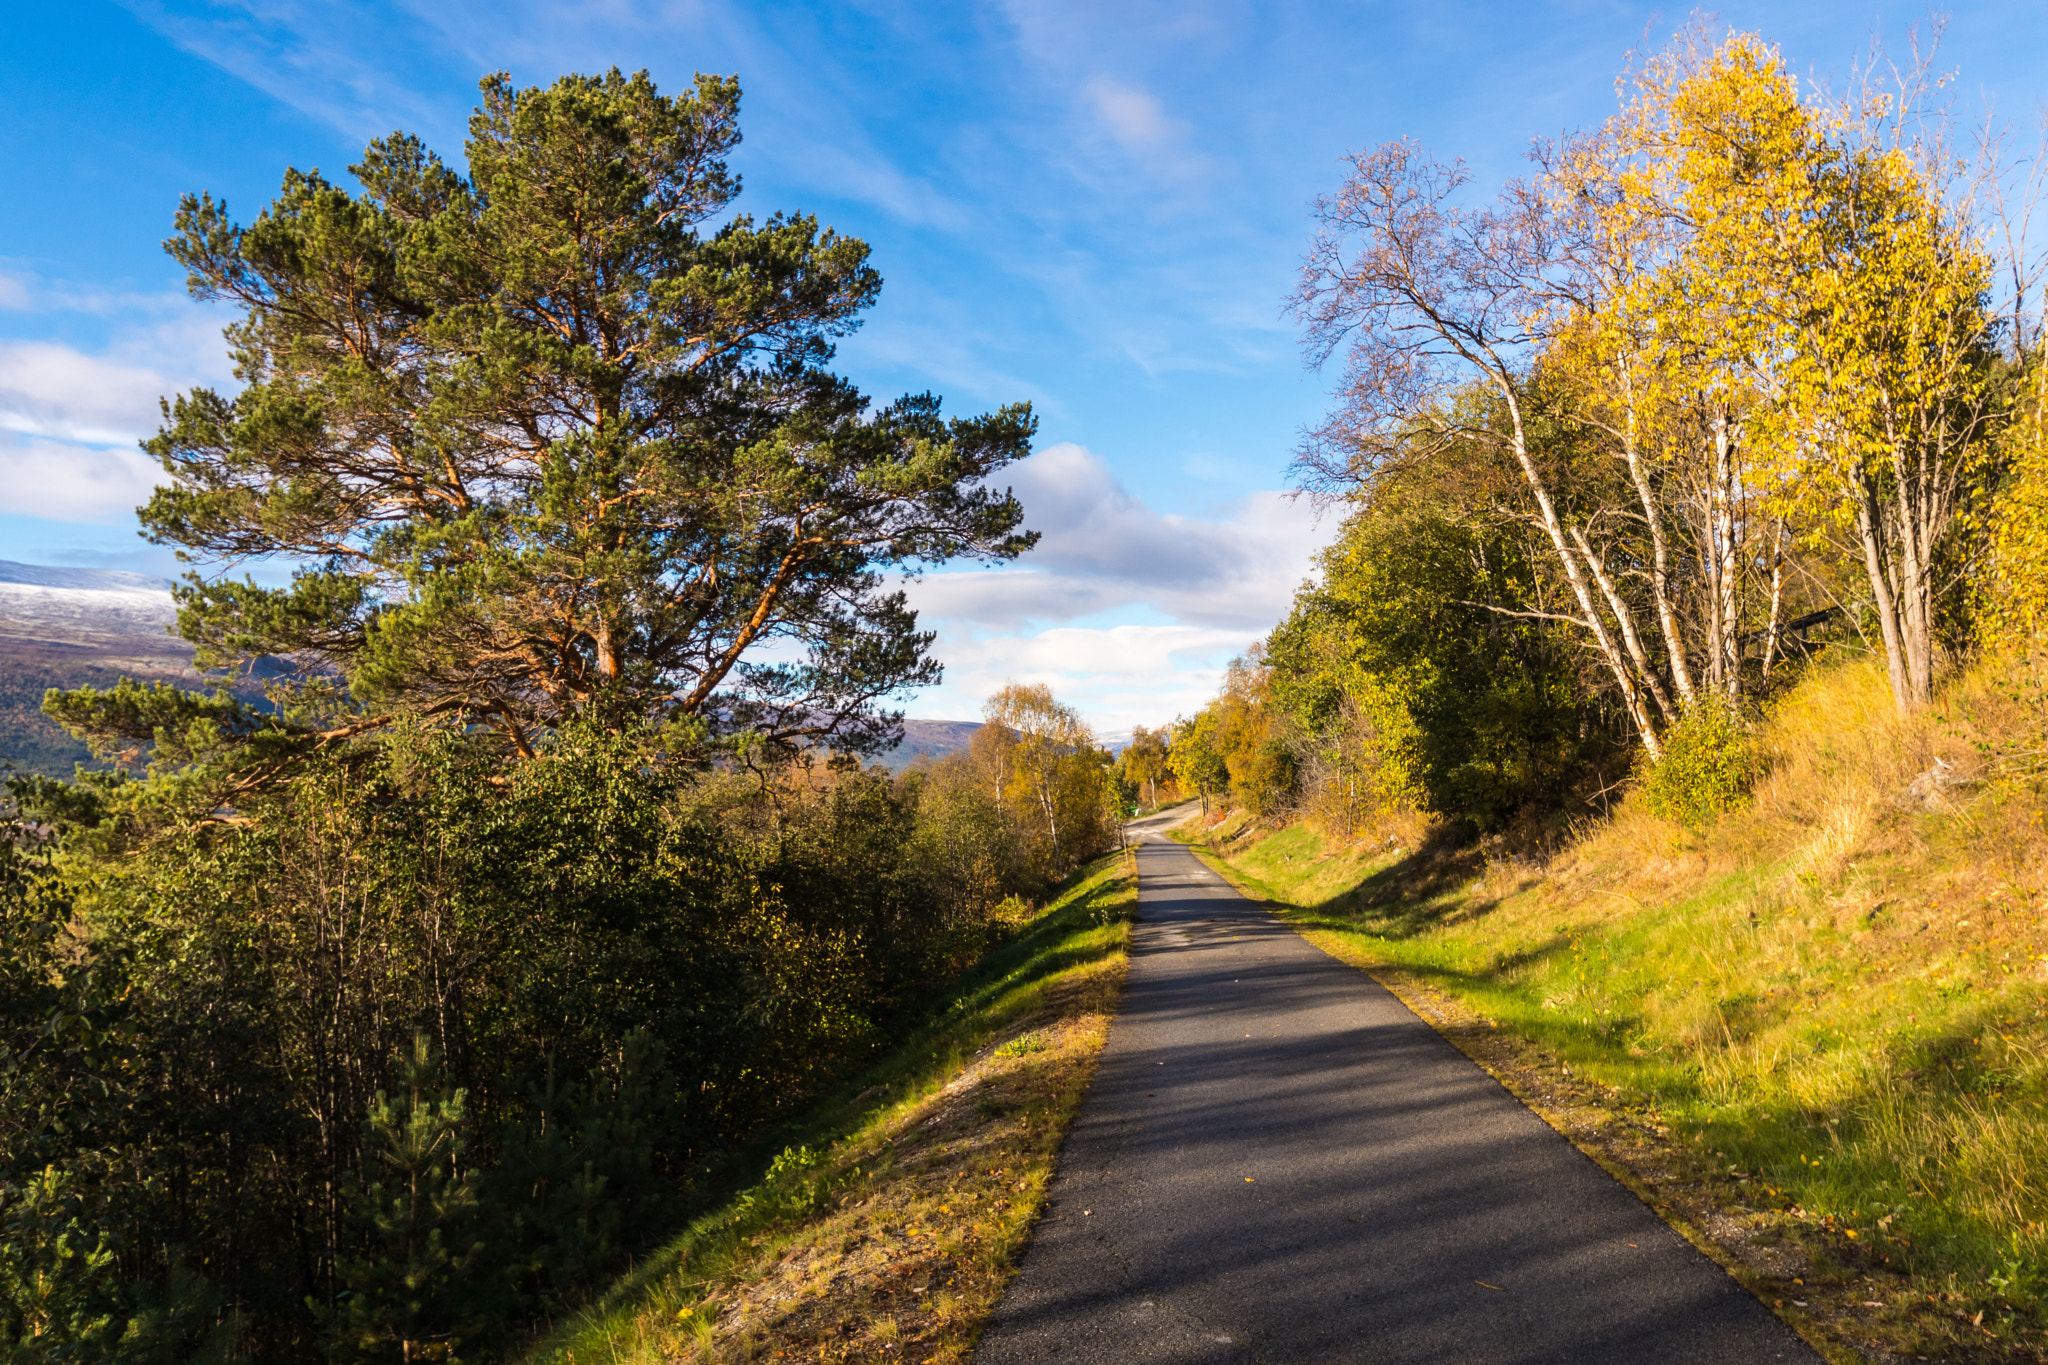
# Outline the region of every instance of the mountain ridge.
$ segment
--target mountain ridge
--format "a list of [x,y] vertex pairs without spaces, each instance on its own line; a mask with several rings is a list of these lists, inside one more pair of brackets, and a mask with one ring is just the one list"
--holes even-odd
[[147,592],[168,595],[173,585],[172,580],[128,571],[60,566],[47,566],[0,560],[0,584],[102,592]]

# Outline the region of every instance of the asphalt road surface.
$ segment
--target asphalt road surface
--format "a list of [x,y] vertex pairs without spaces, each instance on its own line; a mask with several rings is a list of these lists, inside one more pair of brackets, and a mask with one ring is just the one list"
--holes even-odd
[[1158,818],[1139,827],[1140,909],[1128,986],[1088,1098],[1068,1136],[1040,1225],[974,1357],[980,1365],[1172,1362],[1513,1362],[1517,1365],[1739,1365],[1820,1358],[1747,1292],[1370,978],[1324,954],[1233,890],[1182,846],[1157,840]]

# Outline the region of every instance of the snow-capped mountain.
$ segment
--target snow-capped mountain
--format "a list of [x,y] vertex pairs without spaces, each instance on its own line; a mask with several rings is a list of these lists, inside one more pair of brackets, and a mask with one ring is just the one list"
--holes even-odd
[[0,636],[43,643],[155,655],[188,655],[189,647],[168,632],[176,616],[169,581],[140,574],[109,570],[42,566],[0,561]]

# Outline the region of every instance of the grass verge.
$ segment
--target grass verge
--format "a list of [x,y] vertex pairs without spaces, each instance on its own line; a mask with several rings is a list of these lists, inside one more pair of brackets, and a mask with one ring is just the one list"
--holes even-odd
[[957,981],[936,1020],[865,1077],[857,1095],[824,1107],[798,1126],[761,1181],[702,1219],[528,1354],[529,1365],[631,1365],[681,1361],[963,1361],[1006,1282],[1038,1210],[1065,1130],[1085,1092],[1122,988],[1136,887],[1129,856],[1115,853],[1088,868],[1041,916]]
[[1936,716],[1910,727],[1891,718],[1881,679],[1851,668],[1810,680],[1765,728],[1775,765],[1751,807],[1698,830],[1652,819],[1632,801],[1545,865],[1488,862],[1479,851],[1430,847],[1415,827],[1339,842],[1304,824],[1265,834],[1225,824],[1198,840],[1244,890],[1272,905],[1328,951],[1373,973],[1837,1359],[2048,1362],[2048,952],[2038,798],[1987,783],[1939,804],[1901,799],[1936,756],[1967,763],[1969,738]]

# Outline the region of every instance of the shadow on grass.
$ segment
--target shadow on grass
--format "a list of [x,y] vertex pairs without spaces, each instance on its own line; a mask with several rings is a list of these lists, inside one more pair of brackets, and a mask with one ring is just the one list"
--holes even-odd
[[[1212,864],[1296,929],[1327,931],[1354,942],[1373,963],[1467,1004],[1575,1070],[1584,1067],[1613,1090],[1600,1103],[1662,1138],[1667,1121],[1683,1138],[1666,1150],[1667,1172],[1718,1205],[1772,1208],[1812,1263],[1809,1280],[1846,1285],[1870,1273],[1908,1276],[1892,1339],[1940,1353],[1967,1347],[1970,1359],[2048,1361],[2035,1345],[2048,1325],[2048,1258],[2036,1223],[2008,1222],[1977,1211],[1970,1183],[1991,1176],[1959,1158],[1976,1127],[1994,1161],[2002,1124],[2048,1124],[2048,1088],[1986,1050],[1985,1042],[2034,1008],[2019,985],[1949,1013],[1937,1025],[1915,1025],[1910,1002],[1869,1017],[1854,1038],[1820,1028],[1759,1074],[1736,1067],[1716,1077],[1708,1068],[1771,1029],[1798,1020],[1799,998],[1741,987],[1711,1002],[1719,1043],[1656,1035],[1644,1015],[1624,1009],[1602,1015],[1556,1005],[1549,997],[1575,953],[1606,940],[1597,967],[1627,970],[1644,945],[1597,931],[1552,934],[1508,952],[1493,946],[1483,968],[1453,966],[1425,938],[1440,929],[1489,935],[1482,921],[1508,898],[1480,896],[1470,882],[1481,866],[1472,850],[1426,846],[1382,866],[1365,868],[1355,885],[1293,897],[1245,867],[1248,839],[1226,858],[1213,847],[1191,839]],[[1813,1056],[1853,1044],[1865,1049],[1859,1076],[1818,1105],[1798,1096],[1795,1073]],[[1856,981],[1829,979],[1813,989],[1857,990]]]
[[1199,833],[1170,831],[1175,840],[1191,845],[1226,866],[1230,876],[1254,889],[1261,900],[1286,908],[1293,923],[1317,927],[1353,930],[1392,940],[1408,939],[1447,925],[1482,918],[1500,904],[1500,900],[1454,895],[1483,871],[1485,862],[1471,831],[1453,824],[1434,826],[1418,847],[1368,871],[1355,883],[1315,901],[1297,900],[1242,865],[1243,845],[1256,841],[1256,832],[1248,830],[1239,847],[1218,844]]
[[559,1359],[586,1334],[628,1315],[686,1258],[706,1251],[733,1250],[749,1232],[788,1211],[778,1194],[784,1186],[806,1186],[803,1166],[791,1166],[793,1178],[782,1174],[789,1154],[825,1150],[861,1131],[901,1100],[942,1084],[964,1056],[980,1049],[997,1033],[1034,1009],[1040,988],[1068,971],[1097,963],[1123,951],[1123,935],[1109,931],[1135,917],[1134,897],[1128,895],[1120,854],[1111,854],[1078,872],[1054,890],[1053,906],[929,998],[921,1025],[884,1058],[837,1085],[801,1117],[736,1147],[707,1174],[690,1203],[691,1220],[674,1238],[617,1279],[601,1295],[543,1333],[518,1358],[529,1363]]

